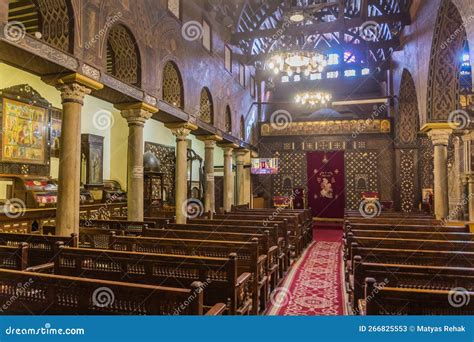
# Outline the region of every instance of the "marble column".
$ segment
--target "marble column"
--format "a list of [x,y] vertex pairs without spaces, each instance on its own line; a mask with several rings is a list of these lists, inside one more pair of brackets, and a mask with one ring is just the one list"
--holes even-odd
[[222,137],[215,135],[205,136],[199,137],[197,138],[205,143],[205,149],[204,172],[205,172],[204,179],[204,212],[215,212],[215,191],[214,168],[214,152],[217,141],[222,141]]
[[59,78],[42,78],[47,83],[53,85],[61,92],[63,110],[60,143],[59,173],[58,180],[58,198],[56,214],[56,235],[67,236],[73,233],[79,234],[80,194],[81,147],[81,115],[84,98],[94,90],[103,89],[103,85],[82,75],[75,73]]
[[126,119],[129,127],[128,142],[127,171],[127,212],[129,221],[143,221],[144,217],[144,178],[143,165],[144,143],[143,132],[146,121],[151,118],[152,115],[158,111],[158,109],[142,102],[132,103],[119,104],[114,106],[121,111],[122,117]]
[[234,190],[234,183],[232,166],[233,164],[233,150],[239,146],[232,144],[223,144],[222,146],[224,153],[224,180],[223,199],[224,211],[230,211],[233,204]]
[[187,144],[186,140],[190,132],[197,129],[196,125],[189,123],[174,123],[164,125],[171,130],[176,139],[176,157],[175,180],[175,209],[176,223],[181,224],[185,224],[187,220],[187,184],[188,180],[187,175],[188,166],[187,161]]
[[237,205],[240,205],[248,203],[245,198],[245,190],[246,186],[245,173],[244,164],[245,166],[245,157],[249,151],[244,149],[240,149],[236,151],[236,172],[237,194]]
[[425,128],[425,131],[430,138],[434,146],[434,203],[435,215],[437,219],[443,219],[449,216],[448,179],[448,173],[447,158],[449,138],[453,130],[443,124],[427,124],[428,129]]

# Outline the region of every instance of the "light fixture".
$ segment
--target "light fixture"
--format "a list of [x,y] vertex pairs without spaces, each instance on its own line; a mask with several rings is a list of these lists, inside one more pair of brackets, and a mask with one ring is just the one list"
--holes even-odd
[[305,18],[304,13],[301,11],[296,11],[291,14],[290,13],[289,19],[293,22],[297,23],[302,22]]
[[313,72],[322,72],[328,63],[326,57],[320,53],[308,51],[301,51],[297,52],[286,52],[275,54],[267,61],[266,66],[267,70],[272,70],[275,74],[284,73],[290,77],[295,74],[300,75],[302,74],[308,78]]
[[307,105],[314,106],[318,104],[326,105],[327,104],[331,101],[332,97],[332,95],[328,93],[322,92],[305,92],[297,95],[295,98],[296,103],[303,105]]

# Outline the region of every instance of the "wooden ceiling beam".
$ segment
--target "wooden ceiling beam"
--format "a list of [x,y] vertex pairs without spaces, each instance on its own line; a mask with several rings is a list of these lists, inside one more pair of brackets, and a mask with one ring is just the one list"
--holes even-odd
[[385,24],[401,22],[405,25],[410,25],[410,17],[408,13],[398,13],[400,14],[382,15],[383,16],[368,17],[367,20],[361,17],[348,19],[346,18],[339,18],[332,22],[324,22],[306,25],[298,25],[292,24],[285,28],[263,29],[251,31],[234,33],[232,36],[232,44],[238,44],[241,40],[246,40],[262,38],[270,38],[274,36],[287,35],[316,34],[337,32],[343,29],[361,26],[368,20],[381,24]]

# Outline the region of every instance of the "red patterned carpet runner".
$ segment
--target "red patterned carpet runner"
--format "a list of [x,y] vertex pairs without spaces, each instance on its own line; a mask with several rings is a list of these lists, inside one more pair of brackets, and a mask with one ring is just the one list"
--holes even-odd
[[277,289],[271,295],[271,305],[267,312],[268,315],[288,315],[292,316],[303,315],[343,315],[344,311],[341,265],[341,245],[342,231],[332,230],[318,230],[315,234],[315,240],[302,255],[298,262],[294,264],[287,276]]

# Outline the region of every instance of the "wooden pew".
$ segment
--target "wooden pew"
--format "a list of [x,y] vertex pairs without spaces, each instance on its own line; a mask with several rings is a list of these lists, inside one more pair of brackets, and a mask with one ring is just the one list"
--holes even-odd
[[[270,245],[271,242],[268,229],[263,234],[255,233],[250,234],[229,232],[190,230],[186,229],[182,230],[176,229],[146,229],[142,232],[144,237],[155,237],[162,238],[185,239],[211,240],[248,242],[255,238],[257,238],[259,242],[259,254],[267,254],[267,272],[271,286],[271,290],[276,288],[278,281],[279,269],[278,260],[278,245]],[[189,228],[186,224],[183,228]]]
[[440,290],[448,290],[460,287],[470,290],[474,290],[474,268],[438,266],[412,265],[361,262],[361,257],[356,256],[354,262],[354,267],[353,276],[351,284],[353,289],[351,299],[352,307],[356,308],[359,301],[364,298],[364,287],[366,278],[374,278],[378,284],[384,283],[384,286],[410,288]]
[[407,249],[418,250],[428,250],[451,251],[474,252],[474,241],[459,241],[437,240],[404,239],[396,238],[387,238],[385,239],[379,238],[355,236],[347,241],[347,260],[352,260],[354,255],[352,249],[354,246],[371,248],[383,248],[398,249],[402,246]]
[[[262,225],[261,221],[221,220],[214,219],[212,220],[205,219],[192,219],[187,222],[188,227],[192,225],[193,229],[197,228],[199,226],[208,228],[204,229],[208,231],[211,226],[212,230],[224,228],[225,230],[230,231],[246,233],[255,231],[262,233],[268,229],[270,233],[270,237],[274,236],[273,230],[276,229],[278,236],[278,245],[280,249],[284,254],[280,256],[281,260],[281,269],[285,271],[287,270],[291,263],[291,252],[292,246],[290,242],[290,237],[288,229],[286,227],[286,221],[273,222],[267,225]],[[168,224],[162,227],[166,228],[167,227],[177,229],[173,224]]]
[[403,231],[381,230],[360,230],[352,229],[346,236],[348,237],[348,241],[350,240],[350,236],[364,236],[378,238],[394,238],[409,239],[444,240],[470,241],[474,241],[474,234],[465,232],[449,232],[427,231]]
[[312,234],[313,230],[313,221],[312,216],[310,211],[304,210],[299,210],[283,209],[282,211],[278,211],[275,209],[249,209],[245,210],[236,210],[231,213],[244,213],[251,216],[254,215],[267,215],[272,217],[275,212],[277,213],[276,217],[286,218],[290,219],[295,218],[298,222],[301,227],[302,241],[302,246],[303,248],[307,246],[312,242],[313,238]]
[[258,225],[266,226],[271,224],[280,223],[286,223],[289,234],[290,240],[294,249],[295,254],[295,258],[299,257],[307,243],[306,235],[303,235],[303,227],[299,222],[298,218],[291,215],[286,215],[279,213],[275,216],[268,214],[253,214],[227,213],[220,215],[214,215],[213,220],[221,221],[234,220],[242,222],[243,221],[251,221]]
[[113,219],[115,220],[80,220],[79,228],[100,228],[113,230],[117,232],[124,231],[126,235],[141,235],[143,230],[149,228],[155,228],[155,223],[152,221],[149,222],[145,221],[131,221],[119,220]]
[[287,271],[290,264],[290,260],[289,239],[287,230],[277,225],[271,226],[264,228],[260,226],[252,226],[245,222],[240,225],[233,225],[230,223],[238,223],[234,221],[228,222],[217,223],[213,220],[200,220],[192,221],[185,225],[169,224],[164,228],[168,229],[179,230],[190,230],[220,232],[255,234],[264,234],[269,233],[269,244],[271,251],[269,254],[269,267],[273,269],[276,262],[272,259],[274,255],[273,250],[273,246],[277,246],[277,258],[279,278],[283,277],[285,271]]
[[231,253],[237,253],[238,263],[238,272],[243,273],[248,272],[252,274],[253,314],[258,314],[259,304],[261,309],[265,309],[268,290],[268,279],[266,273],[266,267],[267,259],[266,255],[258,255],[258,239],[254,239],[249,242],[240,242],[222,241],[204,240],[156,238],[115,236],[113,231],[103,230],[109,233],[109,244],[108,249],[112,250],[136,252],[164,254],[191,255],[207,257],[218,257],[225,258]]
[[345,225],[345,231],[346,233],[352,230],[377,230],[394,231],[398,231],[437,232],[457,232],[461,233],[470,231],[466,226],[452,225],[416,225],[408,223],[398,224],[376,223],[352,223]]
[[[0,301],[7,304],[1,307],[2,314],[15,315],[203,315],[203,293],[199,290],[202,284],[194,283],[190,289],[156,286],[73,277],[0,269]],[[212,312],[221,312],[220,308],[214,308]],[[101,287],[104,297],[99,297]],[[176,309],[182,307],[182,311]],[[184,306],[183,303],[190,303]],[[106,299],[105,303],[101,299]]]
[[56,246],[57,242],[62,242],[64,245],[77,248],[78,244],[77,234],[73,234],[69,237],[55,236],[35,234],[7,233],[0,233],[0,245],[16,247],[23,243],[28,243],[28,264],[29,266],[47,263],[53,257],[56,250]]
[[20,243],[17,247],[11,246],[0,246],[0,268],[18,270],[25,270],[28,266],[28,243]]
[[388,287],[376,287],[376,281],[372,278],[366,278],[365,299],[360,305],[360,312],[364,315],[474,315],[474,292],[468,291],[459,294],[463,296],[463,300],[468,304],[457,307],[452,305],[452,301],[449,300],[454,294],[448,290],[408,289],[410,288]]
[[75,248],[60,246],[59,251],[54,260],[54,274],[144,284],[188,288],[196,281],[201,282],[204,292],[204,305],[211,307],[220,302],[228,303],[230,315],[239,315],[250,314],[252,307],[252,291],[251,274],[247,272],[239,274],[237,256],[236,252],[229,254],[228,258],[220,258],[200,257],[184,255],[172,255],[158,254]]

